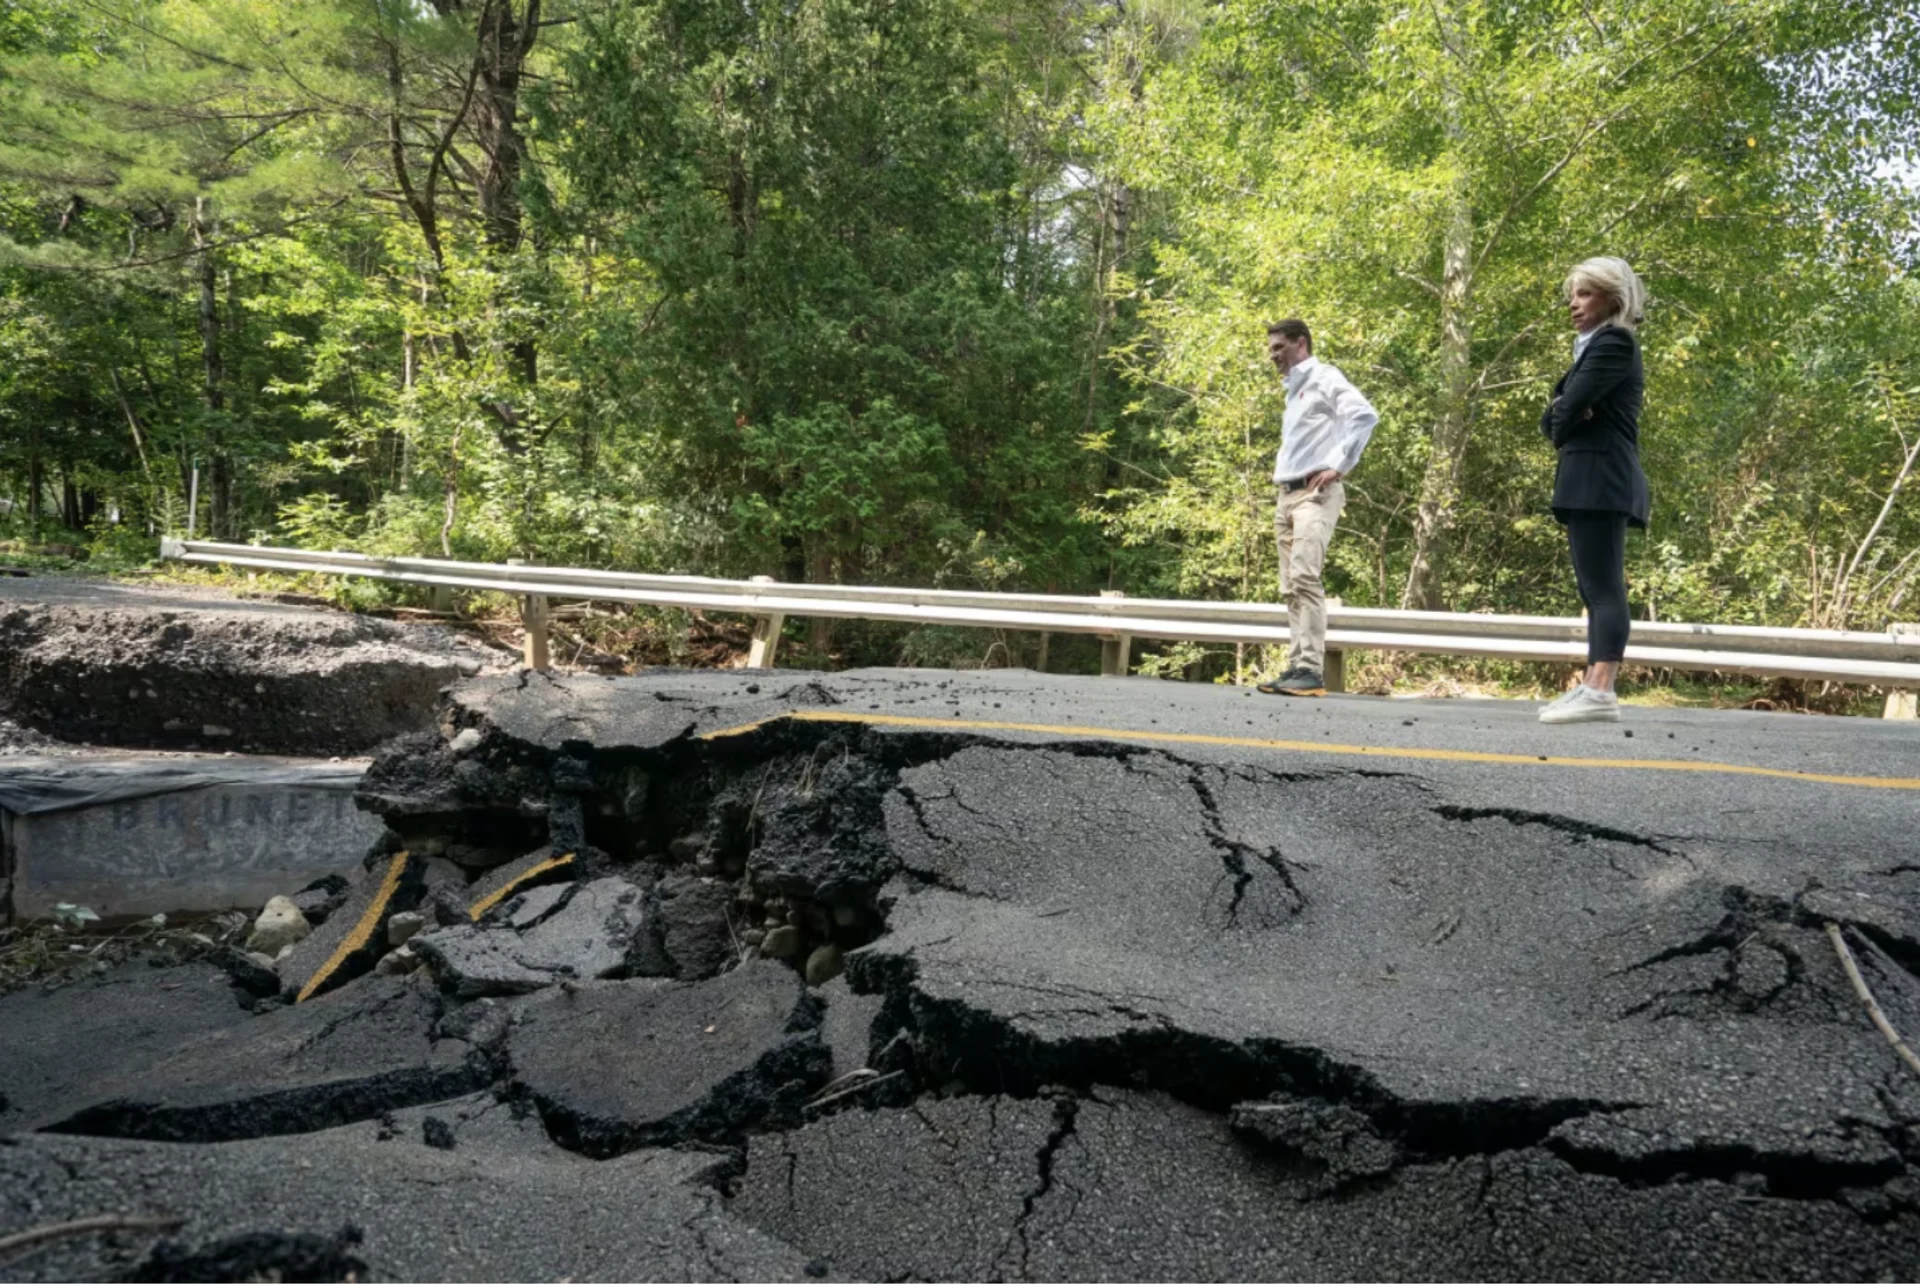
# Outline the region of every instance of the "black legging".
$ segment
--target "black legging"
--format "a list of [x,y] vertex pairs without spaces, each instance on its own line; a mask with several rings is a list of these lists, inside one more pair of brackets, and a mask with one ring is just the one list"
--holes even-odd
[[1588,664],[1622,661],[1631,628],[1625,581],[1625,541],[1628,519],[1624,513],[1576,510],[1568,512],[1566,523],[1574,568],[1581,597],[1589,609],[1588,634]]

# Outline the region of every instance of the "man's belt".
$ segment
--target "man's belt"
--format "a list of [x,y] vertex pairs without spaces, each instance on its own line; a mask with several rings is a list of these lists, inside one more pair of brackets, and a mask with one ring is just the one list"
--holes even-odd
[[1277,484],[1282,493],[1291,493],[1308,488],[1311,479],[1311,475],[1297,479],[1281,481]]

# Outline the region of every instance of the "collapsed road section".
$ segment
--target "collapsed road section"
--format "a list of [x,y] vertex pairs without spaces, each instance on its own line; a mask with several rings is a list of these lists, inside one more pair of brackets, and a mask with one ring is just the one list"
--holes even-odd
[[503,665],[505,657],[447,629],[178,589],[159,591],[93,581],[63,582],[37,579],[0,582],[0,716],[66,742],[134,747],[320,755],[364,753],[389,737],[428,724],[440,689],[452,681]]
[[1244,741],[1178,729],[1226,726],[1248,708],[1224,691],[1113,732],[1141,691],[1023,676],[660,674],[622,681],[514,675],[460,684],[442,706],[440,728],[389,744],[363,779],[358,799],[385,827],[357,882],[331,891],[308,934],[274,958],[235,951],[0,1000],[7,1067],[0,1131],[0,1275],[31,1279],[177,1272],[432,1277],[996,1279],[1907,1277],[1920,1259],[1920,1078],[1869,1019],[1848,961],[1892,1028],[1920,1031],[1920,861],[1910,848],[1912,797],[1868,775],[1707,763],[1673,793],[1636,784],[1661,764],[1581,758],[1315,744],[1312,721]]

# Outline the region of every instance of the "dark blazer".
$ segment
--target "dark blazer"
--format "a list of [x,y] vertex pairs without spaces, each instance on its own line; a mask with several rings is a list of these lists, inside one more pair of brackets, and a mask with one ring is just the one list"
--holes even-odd
[[1541,431],[1559,450],[1552,505],[1556,517],[1564,524],[1569,511],[1582,510],[1625,513],[1631,525],[1644,528],[1650,517],[1650,490],[1638,456],[1638,420],[1645,389],[1640,347],[1633,331],[1608,323],[1595,332],[1579,358],[1555,386],[1553,400],[1542,414]]

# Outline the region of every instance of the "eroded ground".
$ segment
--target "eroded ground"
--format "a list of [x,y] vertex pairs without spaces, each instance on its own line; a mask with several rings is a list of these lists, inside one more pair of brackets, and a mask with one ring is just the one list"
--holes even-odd
[[0,1000],[0,1237],[103,1213],[171,1224],[70,1233],[0,1253],[0,1275],[386,1278],[1910,1278],[1920,1263],[1920,1080],[1869,1021],[1827,932],[1835,924],[1894,1027],[1920,1032],[1920,859],[1914,834],[1920,751],[1877,728],[1827,740],[1811,720],[1669,716],[1539,743],[1524,711],[1340,700],[1291,706],[1229,692],[1019,676],[659,674],[630,680],[478,679],[453,690],[439,729],[390,745],[360,790],[390,830],[356,886],[305,894],[320,927],[271,971],[238,953]]

